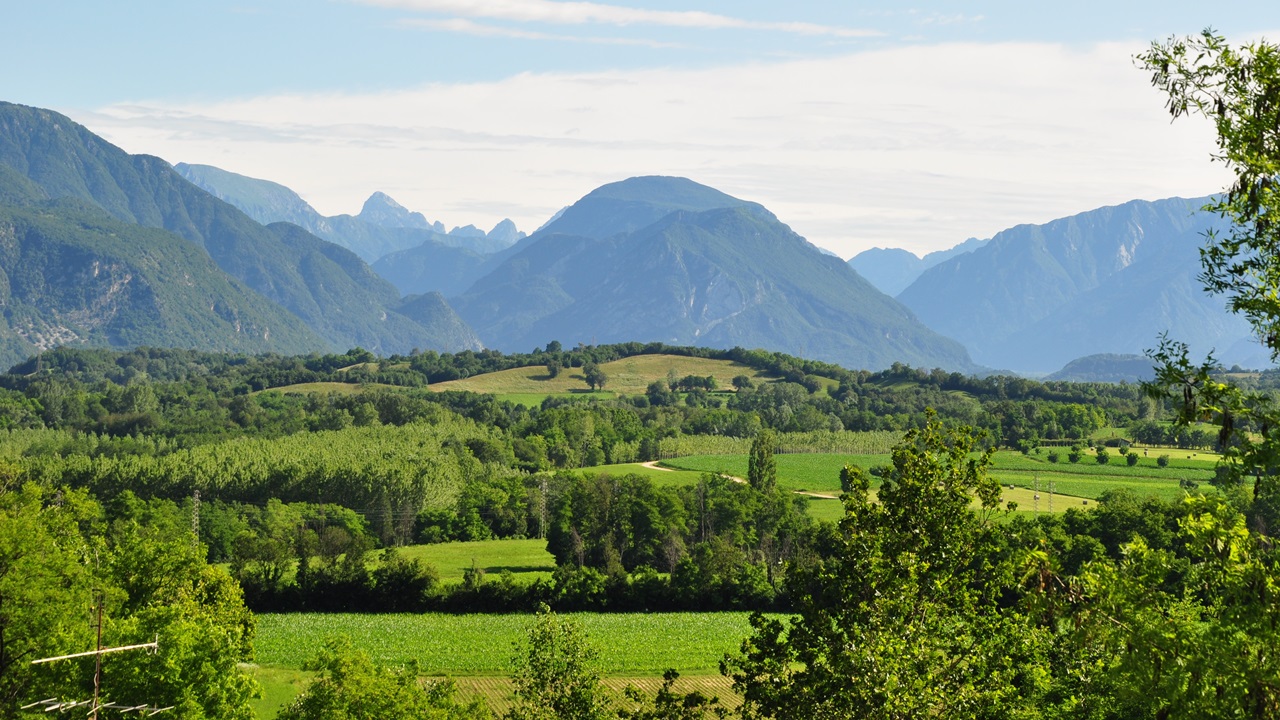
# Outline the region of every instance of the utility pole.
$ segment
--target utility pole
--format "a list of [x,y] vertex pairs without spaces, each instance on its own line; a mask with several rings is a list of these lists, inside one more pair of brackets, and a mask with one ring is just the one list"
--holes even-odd
[[95,657],[94,687],[92,700],[64,701],[54,697],[25,705],[20,708],[24,710],[40,707],[46,712],[59,712],[86,705],[90,706],[88,717],[92,720],[98,720],[98,714],[100,709],[117,709],[123,712],[137,712],[150,716],[170,709],[174,706],[159,708],[152,707],[148,704],[126,705],[113,702],[102,704],[100,698],[102,671],[102,656],[109,653],[146,649],[154,652],[158,647],[158,637],[153,642],[132,645],[106,648],[102,647],[103,611],[103,598],[99,593],[95,610],[96,645],[95,650],[34,660],[32,665],[91,656]]

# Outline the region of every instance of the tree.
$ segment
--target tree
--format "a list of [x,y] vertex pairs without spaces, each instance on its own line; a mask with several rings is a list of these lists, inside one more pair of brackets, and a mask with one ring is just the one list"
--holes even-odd
[[584,379],[592,390],[602,389],[606,383],[608,379],[607,375],[600,369],[599,365],[593,362],[587,362],[583,368],[583,373]]
[[748,466],[748,483],[755,489],[763,492],[771,490],[776,486],[776,462],[774,455],[776,444],[776,435],[770,429],[762,429],[753,440],[750,452]]
[[513,660],[513,683],[515,687],[515,702],[504,716],[504,720],[602,720],[608,717],[608,708],[597,665],[598,652],[589,645],[581,628],[574,622],[559,617],[544,605],[538,614],[524,642],[517,645],[517,653]]
[[[1227,192],[1214,198],[1207,207],[1230,223],[1226,232],[1208,232],[1201,253],[1201,279],[1208,291],[1228,296],[1231,310],[1245,316],[1274,359],[1280,356],[1280,223],[1280,186],[1280,46],[1263,41],[1235,48],[1209,29],[1199,36],[1154,43],[1138,60],[1151,72],[1153,85],[1166,94],[1168,110],[1175,119],[1199,114],[1215,123],[1219,151],[1212,159],[1225,165],[1235,178]],[[1264,531],[1280,520],[1280,439],[1273,430],[1280,426],[1280,410],[1267,394],[1246,391],[1229,381],[1214,376],[1217,364],[1211,355],[1198,365],[1189,360],[1187,344],[1162,336],[1159,348],[1151,355],[1157,362],[1157,376],[1147,389],[1158,397],[1174,396],[1180,403],[1178,422],[1184,427],[1197,419],[1213,420],[1221,426],[1217,446],[1224,448],[1224,467],[1238,479],[1250,474],[1255,477],[1252,502],[1255,522]],[[1262,429],[1257,433],[1237,432],[1242,426]],[[1237,492],[1238,503],[1247,501]]]
[[0,716],[13,717],[14,706],[49,697],[85,699],[85,686],[91,687],[93,662],[73,660],[30,668],[31,659],[92,649],[94,640],[89,630],[98,606],[102,607],[104,646],[133,645],[159,639],[156,653],[119,653],[104,657],[103,701],[174,707],[167,715],[185,720],[252,720],[249,703],[258,685],[236,665],[250,658],[254,624],[238,586],[225,571],[204,562],[205,552],[181,525],[156,518],[144,525],[126,516],[107,525],[100,506],[81,491],[49,490],[28,486],[19,491],[0,492],[0,693]]
[[[893,452],[894,471],[878,491],[879,502],[871,501],[867,475],[850,472],[838,544],[828,559],[794,569],[787,581],[797,615],[786,621],[756,614],[751,618],[752,634],[742,645],[742,655],[727,659],[722,667],[744,699],[744,718],[914,718],[1021,717],[1034,708],[1046,670],[1040,654],[1044,638],[1015,607],[1001,607],[1002,591],[1016,573],[1016,561],[998,550],[1002,529],[995,516],[1000,497],[999,483],[988,474],[992,450],[978,451],[975,439],[969,432],[945,433],[931,411],[924,429],[910,431]],[[981,510],[970,508],[976,498]]]
[[546,363],[546,367],[549,377],[553,379],[559,376],[562,369],[559,359],[554,359]]

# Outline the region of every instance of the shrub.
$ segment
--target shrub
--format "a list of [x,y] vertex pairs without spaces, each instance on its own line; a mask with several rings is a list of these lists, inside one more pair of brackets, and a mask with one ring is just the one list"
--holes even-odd
[[1109,452],[1104,448],[1098,448],[1096,458],[1098,464],[1108,464],[1110,457]]
[[1139,455],[1135,452],[1130,451],[1125,455],[1127,464],[1129,467],[1136,466],[1139,460]]
[[1077,449],[1073,448],[1068,454],[1068,459],[1070,463],[1078,463],[1081,458],[1081,452]]
[[1158,467],[1163,468],[1167,467],[1169,465],[1170,457],[1168,454],[1163,454],[1157,457],[1157,463]]
[[1060,458],[1059,453],[1055,451],[1048,452],[1047,458],[1050,463],[1058,463]]

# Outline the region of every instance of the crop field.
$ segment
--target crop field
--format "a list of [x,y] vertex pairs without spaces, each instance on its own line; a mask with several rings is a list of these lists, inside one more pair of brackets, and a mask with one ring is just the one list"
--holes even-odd
[[546,549],[546,541],[538,539],[509,539],[467,542],[455,542],[410,546],[399,548],[400,554],[407,558],[415,558],[435,567],[444,582],[461,582],[466,570],[475,565],[491,575],[507,570],[513,573],[518,582],[531,582],[538,578],[549,579],[555,568],[554,558]]
[[[718,387],[731,388],[732,377],[745,375],[758,382],[768,380],[766,376],[754,369],[731,361],[668,355],[640,355],[603,364],[601,368],[608,378],[605,389],[611,396],[618,394],[643,394],[650,383],[656,380],[665,380],[671,371],[679,378],[690,375],[715,377]],[[521,397],[538,402],[549,395],[586,393],[588,390],[580,368],[564,368],[557,378],[551,378],[544,366],[532,366],[484,374],[431,385],[432,390],[465,390],[496,395],[506,398]]]
[[[514,644],[523,637],[534,621],[532,614],[491,615],[401,614],[369,615],[365,614],[259,614],[255,657],[262,667],[298,669],[317,652],[327,638],[344,635],[379,662],[399,665],[415,658],[426,675],[487,676],[508,674]],[[721,612],[717,613],[574,613],[562,615],[579,623],[594,646],[600,650],[603,675],[625,677],[660,676],[665,669],[674,668],[687,675],[714,674],[723,655],[737,650],[741,640],[749,633],[748,612]]]

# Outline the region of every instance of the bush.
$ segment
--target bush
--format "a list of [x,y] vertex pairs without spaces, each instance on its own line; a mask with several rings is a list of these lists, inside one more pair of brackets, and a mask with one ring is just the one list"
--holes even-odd
[[1058,463],[1060,459],[1059,453],[1055,451],[1048,452],[1047,458],[1050,463]]
[[1073,448],[1068,454],[1068,459],[1070,463],[1078,463],[1081,458],[1081,452],[1077,449]]
[[1167,467],[1169,465],[1170,457],[1168,454],[1163,454],[1157,457],[1157,463],[1158,467],[1163,468]]
[[1125,455],[1126,459],[1127,465],[1131,467],[1137,465],[1139,460],[1139,455],[1135,452],[1130,451]]

